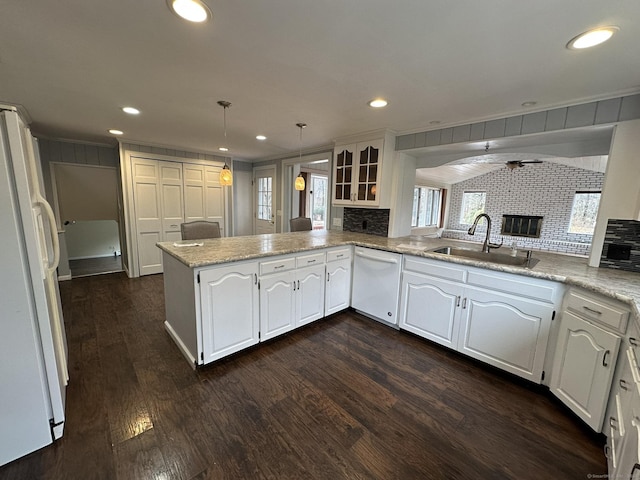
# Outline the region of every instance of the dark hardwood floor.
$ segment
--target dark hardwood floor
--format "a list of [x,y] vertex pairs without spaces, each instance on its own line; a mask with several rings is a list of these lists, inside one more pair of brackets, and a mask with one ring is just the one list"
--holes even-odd
[[73,278],[119,272],[123,271],[122,265],[121,256],[109,256],[107,257],[102,257],[71,260],[69,261],[69,265],[71,272]]
[[340,314],[194,372],[163,329],[164,313],[162,275],[129,280],[123,273],[76,279],[60,284],[69,343],[71,380],[67,392],[67,418],[64,437],[53,445],[0,468],[0,479],[358,479],[582,479],[607,473],[601,441],[546,393],[421,339],[386,327],[352,312]]

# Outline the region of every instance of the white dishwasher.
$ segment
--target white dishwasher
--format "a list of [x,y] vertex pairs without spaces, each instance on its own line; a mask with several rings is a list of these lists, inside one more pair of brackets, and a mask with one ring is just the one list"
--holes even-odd
[[352,286],[352,307],[358,311],[383,322],[398,325],[398,309],[402,255],[394,253],[359,247],[355,247],[355,253]]

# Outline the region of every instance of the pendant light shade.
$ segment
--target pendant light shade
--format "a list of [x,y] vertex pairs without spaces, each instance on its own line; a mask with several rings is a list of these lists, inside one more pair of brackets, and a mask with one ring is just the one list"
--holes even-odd
[[221,171],[220,172],[219,181],[222,186],[231,186],[233,183],[233,176],[231,171],[227,164],[225,162],[225,164]]
[[[222,186],[231,186],[233,183],[233,176],[231,171],[225,160],[225,164],[220,172],[219,177],[219,181]],[[228,151],[227,142],[226,115],[226,111],[231,105],[231,103],[227,101],[218,101],[217,104],[223,107],[224,136],[225,143],[223,147],[219,147],[219,150],[224,152]]]
[[[300,191],[305,190],[305,180],[301,173],[295,178],[294,186],[295,190]],[[300,129],[299,140],[299,163],[303,163],[301,161],[302,137],[302,133],[303,129],[307,126],[305,123],[297,123],[296,126]]]

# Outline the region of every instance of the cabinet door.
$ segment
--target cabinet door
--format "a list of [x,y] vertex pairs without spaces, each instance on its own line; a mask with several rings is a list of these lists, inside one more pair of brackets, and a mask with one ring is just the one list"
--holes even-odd
[[355,203],[359,205],[379,205],[379,191],[381,166],[384,140],[377,140],[370,142],[357,144],[357,171],[354,179],[355,197]]
[[552,392],[591,427],[596,431],[600,432],[620,342],[620,337],[586,321],[568,311],[564,310],[555,354],[550,388]]
[[295,326],[295,271],[287,271],[281,273],[264,276],[260,280],[260,337],[262,341],[269,339],[292,330]]
[[327,263],[326,268],[327,274],[325,296],[325,314],[329,315],[348,308],[350,306],[351,294],[351,259],[346,259]]
[[636,480],[640,480],[640,418],[638,410],[638,406],[640,406],[640,397],[635,391],[634,396],[634,401],[636,406],[633,411],[629,427],[630,431],[627,432],[620,456],[618,466],[614,472],[609,472],[609,478],[614,478]]
[[350,145],[337,147],[334,152],[334,189],[333,204],[340,205],[348,205],[352,204],[356,192],[351,190],[354,177],[356,145]]
[[258,343],[259,339],[259,299],[257,281],[258,263],[249,263],[215,268],[202,271],[200,275],[200,289],[202,321],[202,347],[204,363],[208,363]]
[[406,330],[450,348],[456,349],[459,327],[458,312],[464,290],[463,286],[455,283],[409,272],[405,272],[403,276],[401,294],[400,328]]
[[302,268],[296,271],[296,326],[304,325],[324,317],[324,302],[325,284],[324,280],[325,264]]
[[462,304],[462,316],[458,346],[460,352],[537,383],[541,382],[544,360],[553,310],[552,306],[535,301],[519,298],[511,295],[503,294],[467,287]]

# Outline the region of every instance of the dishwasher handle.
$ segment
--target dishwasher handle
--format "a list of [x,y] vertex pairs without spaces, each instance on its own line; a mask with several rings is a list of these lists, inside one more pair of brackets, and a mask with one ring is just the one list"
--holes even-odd
[[396,258],[392,258],[386,257],[388,258],[374,256],[366,254],[366,253],[360,251],[356,251],[356,256],[379,262],[393,264],[398,264],[398,260]]

